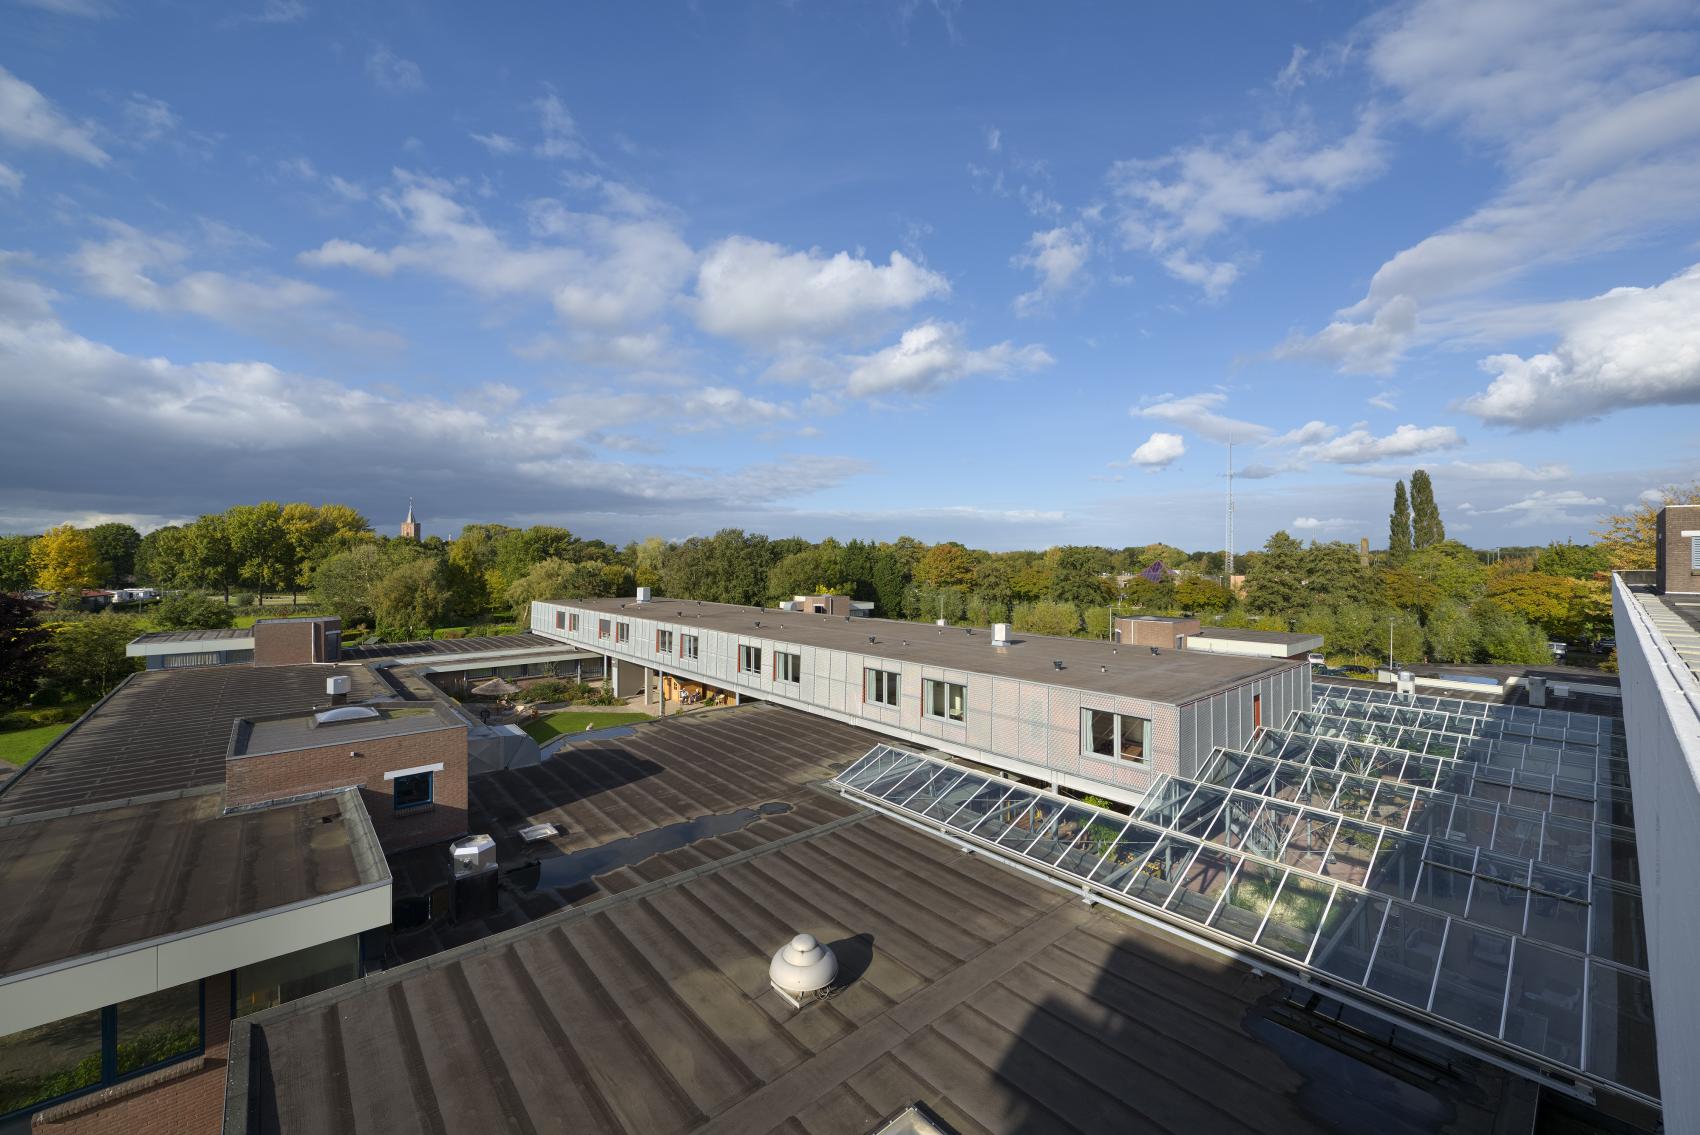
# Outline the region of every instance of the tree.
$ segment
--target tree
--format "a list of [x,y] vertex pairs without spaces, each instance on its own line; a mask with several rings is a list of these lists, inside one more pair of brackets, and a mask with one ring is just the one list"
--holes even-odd
[[283,523],[283,507],[276,502],[266,501],[258,504],[233,506],[225,512],[227,534],[240,579],[253,584],[263,601],[266,591],[281,591],[294,585],[297,552]]
[[1282,530],[1273,534],[1266,543],[1261,557],[1247,570],[1248,608],[1257,613],[1295,615],[1309,604],[1304,579],[1304,551],[1301,543]]
[[109,522],[94,526],[87,531],[103,569],[101,582],[107,586],[120,586],[133,577],[135,556],[142,538],[132,525],[119,522]]
[[50,674],[66,686],[86,694],[103,694],[125,676],[141,669],[141,659],[126,657],[125,646],[143,631],[143,625],[137,617],[106,611],[94,617],[63,625],[53,635]]
[[913,576],[915,581],[934,587],[945,587],[965,589],[974,581],[975,565],[973,555],[962,545],[953,541],[934,545],[926,550],[915,565]]
[[220,589],[228,604],[232,587],[238,580],[240,561],[232,540],[226,516],[222,514],[205,514],[184,528],[182,546],[183,557],[176,585]]
[[1379,588],[1376,578],[1362,565],[1356,548],[1343,542],[1336,541],[1327,543],[1313,542],[1304,555],[1303,566],[1306,588],[1314,601],[1332,605],[1370,602],[1378,597]]
[[449,608],[451,596],[438,560],[422,555],[392,569],[374,587],[371,594],[371,603],[378,633],[392,639],[407,639],[427,637]]
[[1009,622],[1009,608],[1008,603],[995,597],[975,593],[968,600],[965,610],[966,621],[977,626],[989,626],[996,623]]
[[1081,607],[1105,602],[1113,594],[1113,582],[1106,579],[1111,569],[1110,554],[1102,548],[1077,546],[1065,546],[1053,550],[1054,556],[1050,595],[1058,601]]
[[1438,662],[1465,663],[1473,661],[1478,647],[1478,632],[1476,623],[1468,607],[1456,601],[1445,601],[1430,613],[1424,629],[1428,659]]
[[1389,558],[1395,564],[1399,563],[1412,551],[1413,539],[1411,510],[1408,504],[1404,482],[1400,480],[1396,484],[1393,509],[1390,517]]
[[154,530],[141,538],[134,560],[134,571],[137,581],[165,588],[172,588],[192,585],[187,565],[188,557],[188,536],[185,528],[178,526],[165,526]]
[[1414,548],[1419,549],[1439,544],[1445,540],[1445,530],[1434,498],[1431,480],[1426,470],[1418,469],[1412,474],[1411,483],[1412,543]]
[[1473,611],[1479,634],[1479,656],[1486,662],[1511,665],[1536,665],[1552,662],[1552,656],[1545,636],[1538,628],[1508,612],[1493,602],[1485,600],[1476,604]]
[[819,545],[786,555],[773,564],[768,573],[767,599],[774,602],[792,599],[795,595],[830,594],[852,594],[855,589],[854,581],[845,573],[842,551],[836,541],[829,539]]
[[33,573],[30,564],[30,549],[37,537],[26,535],[0,535],[0,593],[22,592],[32,586]]
[[313,593],[316,602],[341,619],[346,627],[375,620],[375,593],[380,582],[394,569],[415,558],[425,557],[425,553],[409,541],[361,544],[329,557],[315,569]]
[[1397,607],[1428,613],[1442,602],[1451,601],[1472,605],[1483,594],[1486,582],[1486,570],[1470,548],[1456,541],[1446,541],[1413,552],[1400,567],[1386,571],[1384,580],[1389,600]]
[[162,630],[185,629],[213,629],[230,627],[234,620],[229,605],[198,592],[186,592],[167,596],[149,611],[150,619]]
[[1081,614],[1073,605],[1054,601],[1042,600],[1037,603],[1016,605],[1012,621],[1015,630],[1026,633],[1061,636],[1073,635],[1081,628]]
[[1174,586],[1175,601],[1184,611],[1209,613],[1224,611],[1232,604],[1233,597],[1228,588],[1213,580],[1203,576],[1191,575],[1179,579]]
[[34,692],[49,665],[51,633],[38,622],[40,605],[9,594],[0,594],[0,706],[24,701]]
[[1009,559],[999,556],[990,556],[975,566],[972,593],[986,603],[1006,610],[1014,597],[1013,590],[1014,567]]
[[100,581],[101,565],[97,550],[87,531],[77,529],[68,523],[50,529],[30,546],[30,564],[36,587],[54,593],[80,593],[82,589],[95,587]]
[[1591,579],[1598,573],[1609,571],[1612,565],[1609,551],[1602,545],[1575,544],[1568,541],[1562,544],[1555,542],[1538,552],[1533,563],[1533,570],[1546,574],[1571,577],[1577,579]]
[[1611,623],[1610,600],[1603,582],[1537,572],[1499,573],[1489,580],[1486,590],[1487,601],[1522,620],[1535,625],[1550,639],[1562,640],[1593,636]]
[[1653,570],[1656,566],[1656,539],[1657,513],[1662,507],[1675,504],[1700,504],[1700,480],[1686,486],[1671,485],[1659,490],[1657,498],[1639,505],[1622,513],[1608,515],[1602,519],[1603,528],[1592,533],[1599,538],[1599,545],[1606,553],[1613,570]]

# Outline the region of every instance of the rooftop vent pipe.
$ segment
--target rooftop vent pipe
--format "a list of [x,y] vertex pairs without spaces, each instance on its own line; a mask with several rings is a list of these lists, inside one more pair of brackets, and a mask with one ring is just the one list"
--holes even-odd
[[832,951],[810,934],[800,933],[775,954],[770,965],[770,984],[794,1008],[801,1008],[806,1000],[813,1000],[823,995],[837,977],[838,963]]
[[1064,661],[1060,660],[1053,660],[1053,667],[1059,671],[1065,669]]
[[1160,655],[1160,648],[1154,645],[1150,647],[1150,651],[1153,656]]

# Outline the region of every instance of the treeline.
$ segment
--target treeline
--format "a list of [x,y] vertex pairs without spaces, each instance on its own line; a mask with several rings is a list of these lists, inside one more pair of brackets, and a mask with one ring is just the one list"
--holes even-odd
[[1413,477],[1415,508],[1399,486],[1391,549],[1364,558],[1348,543],[1298,541],[1283,531],[1238,560],[1244,580],[1225,581],[1220,551],[1188,552],[1165,543],[1123,547],[1061,546],[1042,551],[986,552],[950,542],[929,545],[908,536],[885,542],[774,538],[733,529],[673,543],[657,538],[617,546],[554,526],[467,525],[455,539],[414,541],[377,535],[361,513],[347,505],[261,502],[140,535],[123,525],[53,529],[42,536],[0,537],[0,591],[39,587],[71,606],[81,587],[133,582],[179,592],[150,617],[161,626],[218,625],[238,605],[286,594],[391,638],[422,636],[440,627],[525,616],[531,599],[621,596],[647,585],[663,596],[767,606],[799,594],[836,593],[871,602],[881,617],[980,624],[1007,621],[1030,633],[1107,636],[1112,613],[1192,613],[1222,624],[1322,632],[1332,655],[1383,656],[1389,645],[1400,660],[1539,662],[1548,658],[1547,638],[1576,639],[1607,634],[1609,605],[1600,572],[1641,555],[1637,542],[1649,529],[1638,514],[1610,519],[1609,538],[1600,545],[1560,545],[1492,559],[1446,538],[1426,478]]

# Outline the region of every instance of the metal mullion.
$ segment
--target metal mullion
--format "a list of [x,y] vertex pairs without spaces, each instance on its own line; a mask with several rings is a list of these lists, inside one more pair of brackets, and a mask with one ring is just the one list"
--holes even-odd
[[[1089,881],[1091,876],[1126,832],[1131,825],[1132,820],[1126,820],[1122,829],[1118,830],[1116,835],[1108,844],[1098,860],[1094,861],[1090,868],[1077,872],[1081,878]],[[1082,837],[1087,833],[1083,830]],[[1060,864],[1061,855],[1057,860]],[[1086,830],[1090,830],[1089,824]]]
[[1123,835],[1137,822],[1143,828],[1157,833],[1153,844],[1131,869],[1128,882],[1124,884],[1118,893],[1125,893],[1127,888],[1137,881],[1137,877],[1158,849],[1162,847],[1165,840],[1169,834],[1167,830],[1143,821],[1131,820]]
[[1446,916],[1446,923],[1443,929],[1442,941],[1437,952],[1435,971],[1431,984],[1430,994],[1425,1004],[1425,1011],[1433,1013],[1433,1003],[1438,987],[1439,976],[1444,966],[1445,950],[1451,927],[1454,921],[1454,917]]
[[[944,818],[941,822],[948,826],[950,820],[954,819],[974,798],[978,793],[978,788],[975,793],[971,793],[949,816]],[[1013,787],[1007,788],[994,804],[987,814],[994,810],[1013,791]],[[995,782],[988,779],[982,779],[983,786],[992,786]]]
[[931,775],[924,777],[919,784],[903,797],[901,801],[886,797],[881,797],[895,807],[904,807],[907,801],[912,798],[945,771],[948,766],[943,767],[935,766]]
[[[1321,940],[1322,934],[1335,901],[1342,888],[1337,884],[1331,884],[1331,890],[1320,919],[1319,920],[1304,959],[1304,964],[1309,966],[1318,944]],[[1260,927],[1260,936],[1262,931]]]
[[1588,1071],[1591,1046],[1590,1042],[1591,1006],[1590,990],[1592,971],[1594,967],[1590,959],[1585,956],[1583,962],[1584,974],[1581,1001],[1581,1020],[1582,1028],[1579,1065],[1584,1071]]
[[[1247,861],[1241,857],[1233,866],[1224,882],[1221,892],[1211,910],[1200,925],[1209,927],[1226,900],[1236,877]],[[1203,845],[1199,851],[1202,853]]]
[[1499,1027],[1496,1037],[1500,1039],[1504,1038],[1515,971],[1517,947],[1522,938],[1514,935],[1512,938],[1509,952],[1505,987],[1502,1005],[1502,1013]]
[[1378,925],[1375,942],[1365,966],[1363,977],[1355,983],[1367,988],[1367,980],[1378,954],[1386,924],[1394,905],[1394,901],[1388,900],[1385,905],[1382,923]]
[[[1035,832],[1028,842],[1029,848],[1045,837],[1050,830],[1057,825],[1067,808],[1067,804],[1057,809],[1042,828]],[[1028,855],[1025,849],[1018,850],[1001,844],[1001,840],[1008,835],[1008,830],[998,836],[996,840],[990,841],[1004,850],[1017,855],[1023,855],[1036,860],[1036,857]]]
[[[970,828],[965,830],[964,834],[974,834],[980,826],[986,822],[1013,793],[1016,789],[1012,787],[1010,791],[1006,792],[1000,799],[998,804]],[[1009,826],[1014,826],[1015,822],[1027,814],[1037,802],[1037,798],[1027,801],[1027,803],[1016,816],[1009,821]]]
[[[1254,945],[1258,942],[1272,914],[1273,910],[1285,888],[1286,882],[1292,877],[1292,870],[1284,870],[1276,891],[1272,896],[1264,915],[1250,940]],[[1321,925],[1319,922],[1318,929],[1319,934]],[[1242,864],[1248,860],[1242,860]]]

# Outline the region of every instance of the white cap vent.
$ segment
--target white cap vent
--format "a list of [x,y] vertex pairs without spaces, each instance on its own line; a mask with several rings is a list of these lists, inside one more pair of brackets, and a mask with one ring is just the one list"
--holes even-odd
[[652,589],[647,586],[641,586],[636,589],[636,601],[639,603],[647,603],[651,601],[652,597]]
[[1008,646],[1010,639],[1010,623],[995,623],[993,627],[993,646]]
[[801,1008],[804,998],[813,998],[832,985],[838,973],[837,959],[830,949],[820,943],[813,935],[801,932],[775,954],[770,965],[770,981],[774,989],[795,1007]]

